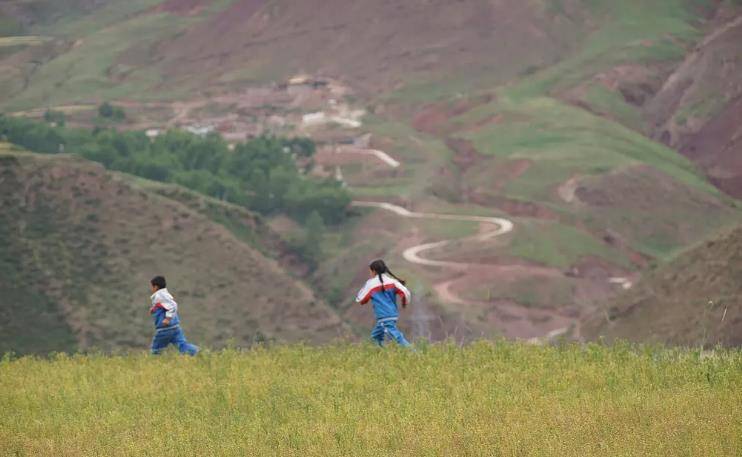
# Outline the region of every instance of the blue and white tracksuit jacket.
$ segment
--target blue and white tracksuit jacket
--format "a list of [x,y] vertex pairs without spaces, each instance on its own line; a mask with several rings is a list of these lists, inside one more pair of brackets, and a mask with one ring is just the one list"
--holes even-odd
[[384,273],[380,278],[376,276],[368,280],[364,286],[357,294],[356,301],[362,305],[371,301],[376,319],[376,324],[371,333],[371,338],[381,346],[387,336],[393,339],[403,346],[409,346],[410,344],[402,333],[397,327],[399,312],[397,302],[397,295],[401,298],[403,304],[408,304],[411,299],[410,291],[398,280]]
[[[180,322],[177,310],[178,306],[173,297],[166,288],[157,290],[151,297],[152,303],[150,311],[154,321],[156,332],[152,340],[151,351],[154,354],[158,354],[170,344],[176,345],[181,353],[186,353],[194,356],[198,351],[198,347],[192,344],[188,343],[180,326]],[[167,326],[163,322],[166,318],[170,320]]]

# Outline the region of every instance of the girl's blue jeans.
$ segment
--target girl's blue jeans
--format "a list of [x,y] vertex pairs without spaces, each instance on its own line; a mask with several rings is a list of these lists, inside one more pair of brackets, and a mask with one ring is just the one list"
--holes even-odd
[[400,346],[407,347],[411,345],[404,335],[397,327],[397,319],[381,319],[377,321],[375,326],[372,330],[371,337],[379,346],[383,346],[385,339],[394,339]]
[[198,347],[192,344],[187,341],[184,334],[179,325],[174,326],[157,330],[153,338],[151,348],[151,353],[157,355],[170,344],[173,344],[177,346],[180,353],[192,355],[196,355],[200,351]]

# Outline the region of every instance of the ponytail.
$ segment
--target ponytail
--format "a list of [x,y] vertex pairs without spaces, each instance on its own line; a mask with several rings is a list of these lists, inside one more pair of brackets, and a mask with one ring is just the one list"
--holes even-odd
[[387,273],[398,281],[403,285],[406,285],[406,281],[405,280],[398,277],[387,268]]
[[[382,259],[378,259],[370,263],[369,267],[373,272],[377,274],[382,288],[382,292],[384,291],[384,287],[383,276],[384,273],[388,274],[392,277],[398,281],[403,285],[406,285],[406,281],[397,277],[386,265]],[[406,307],[406,303],[403,303],[403,307]]]

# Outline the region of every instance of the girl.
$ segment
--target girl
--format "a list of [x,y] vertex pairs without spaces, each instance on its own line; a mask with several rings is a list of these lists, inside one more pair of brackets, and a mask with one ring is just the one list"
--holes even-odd
[[405,281],[398,278],[388,269],[383,260],[374,260],[369,266],[371,277],[357,295],[356,301],[362,305],[372,301],[374,313],[376,318],[376,324],[371,333],[372,339],[382,346],[387,335],[403,347],[407,347],[411,345],[397,326],[397,322],[399,315],[398,307],[396,301],[396,296],[400,295],[402,307],[406,307],[411,298],[410,292],[405,286]]

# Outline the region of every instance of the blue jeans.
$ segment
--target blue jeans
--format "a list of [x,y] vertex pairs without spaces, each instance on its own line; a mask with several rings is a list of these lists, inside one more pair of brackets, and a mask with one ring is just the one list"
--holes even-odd
[[384,341],[387,337],[396,341],[400,346],[407,347],[411,345],[404,335],[397,327],[397,319],[382,319],[377,321],[375,326],[372,330],[371,337],[379,346],[383,346]]
[[180,353],[192,355],[196,355],[199,351],[199,347],[187,342],[184,334],[179,325],[176,326],[170,327],[157,330],[153,338],[151,348],[151,353],[157,355],[170,344],[173,344],[177,346]]

